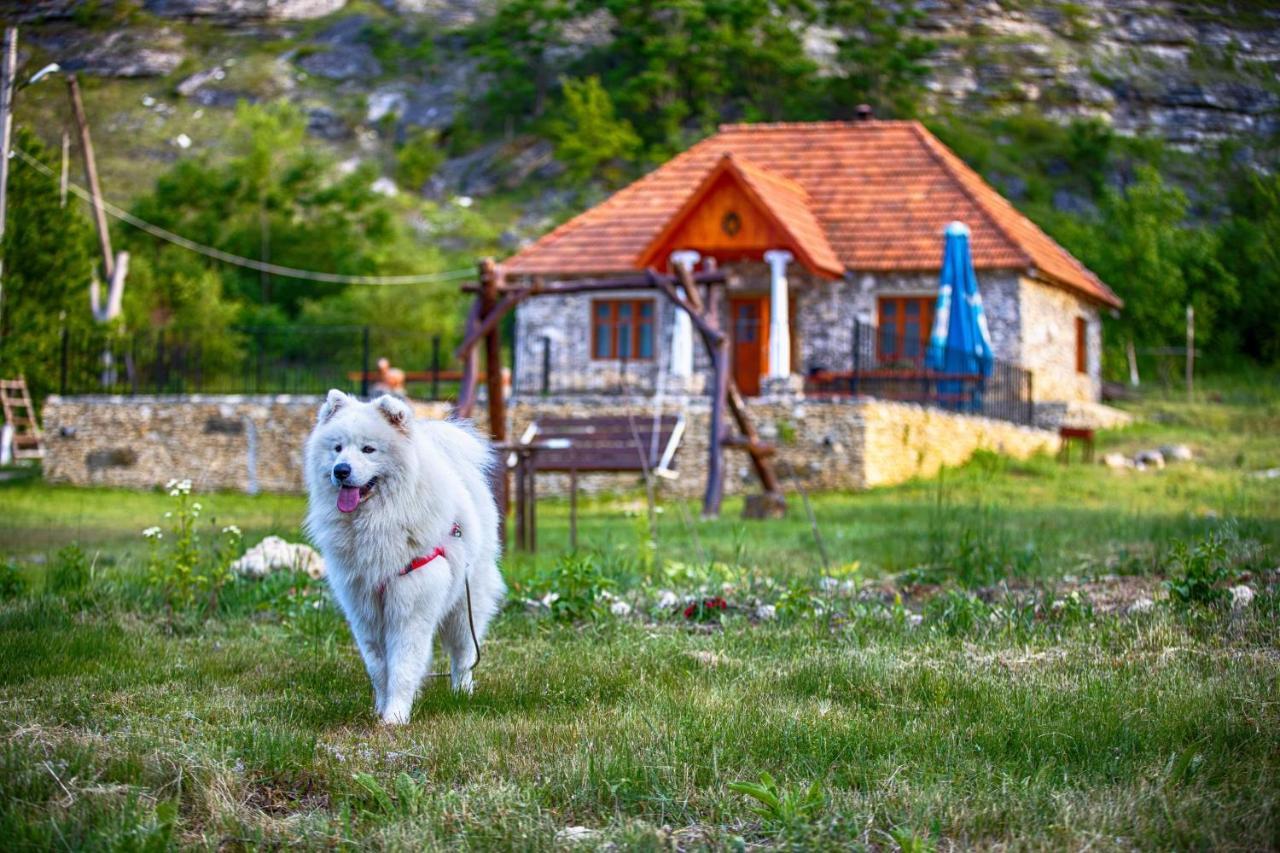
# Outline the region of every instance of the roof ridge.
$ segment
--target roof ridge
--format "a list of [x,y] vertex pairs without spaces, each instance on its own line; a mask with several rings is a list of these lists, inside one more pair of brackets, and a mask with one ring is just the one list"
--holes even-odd
[[911,121],[910,127],[928,153],[952,179],[965,197],[969,199],[994,228],[1011,245],[1022,254],[1024,260],[1028,265],[1035,266],[1035,260],[1030,251],[1013,235],[1004,226],[987,208],[985,202],[976,196],[943,154],[934,147],[933,142],[937,140],[919,121]]
[[853,128],[866,126],[873,127],[898,127],[913,124],[911,120],[893,119],[867,119],[863,120],[832,120],[804,122],[739,122],[718,124],[717,132],[748,130],[780,130],[811,129]]
[[[1102,281],[1100,277],[1027,216],[1020,211],[1004,196],[988,186],[997,202],[1004,205],[1013,214],[1017,216],[1036,233],[1050,244],[1064,260],[1105,292],[1114,296],[1114,292]],[[1003,225],[989,215],[986,203],[974,200],[1006,237],[1010,238],[1019,249],[1030,256],[1029,260],[1039,274],[1061,281],[1059,276],[1045,269],[1043,264],[1037,262],[1031,251],[1012,235],[1008,231]],[[972,197],[970,190],[963,183],[956,174],[956,167],[944,153],[938,152],[939,160],[951,175],[956,176],[966,194]],[[947,153],[954,158],[977,179],[985,183],[980,174],[947,148]],[[918,130],[930,139],[938,140],[921,124]]]

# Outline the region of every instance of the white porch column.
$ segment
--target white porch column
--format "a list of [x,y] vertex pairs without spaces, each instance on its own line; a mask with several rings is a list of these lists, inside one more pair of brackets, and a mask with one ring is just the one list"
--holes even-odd
[[786,274],[786,266],[794,259],[791,252],[783,250],[771,250],[765,252],[763,258],[771,268],[769,365],[768,378],[788,378],[791,373],[791,345],[789,331],[789,292]]
[[[693,374],[693,344],[691,319],[684,310],[673,305],[675,313],[672,336],[669,372],[673,377],[690,378]],[[670,259],[673,266],[684,267],[692,273],[695,265],[701,258],[700,253],[692,250],[681,250],[671,253]],[[677,287],[678,292],[683,296],[687,296],[683,287]]]

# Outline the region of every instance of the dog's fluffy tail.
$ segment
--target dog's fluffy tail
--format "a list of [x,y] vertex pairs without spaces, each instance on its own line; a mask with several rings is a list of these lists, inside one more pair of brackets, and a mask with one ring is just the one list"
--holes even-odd
[[497,457],[490,441],[479,433],[470,420],[451,419],[443,421],[434,421],[428,422],[434,440],[438,442],[446,454],[458,460],[465,465],[482,471],[489,476],[497,463]]

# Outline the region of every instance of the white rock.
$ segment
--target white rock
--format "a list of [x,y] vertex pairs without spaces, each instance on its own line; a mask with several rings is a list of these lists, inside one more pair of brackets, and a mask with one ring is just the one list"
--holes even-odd
[[190,137],[185,133],[181,133],[174,139],[174,143],[180,148],[184,150],[190,148],[192,141]]
[[1159,450],[1152,449],[1142,451],[1135,455],[1135,462],[1140,469],[1147,467],[1161,469],[1165,467],[1165,461],[1164,457]]
[[1139,614],[1151,612],[1155,606],[1155,602],[1151,599],[1147,597],[1140,597],[1129,605],[1126,612],[1130,614]]
[[277,536],[268,536],[232,564],[231,569],[241,576],[261,578],[274,571],[281,570],[303,570],[313,579],[322,579],[325,575],[325,566],[322,556],[309,546],[299,543],[290,543]]
[[386,176],[382,176],[375,180],[370,186],[371,191],[385,197],[393,197],[399,194],[399,190],[394,181]]
[[1253,590],[1248,586],[1244,585],[1238,585],[1230,588],[1231,598],[1231,605],[1233,610],[1239,610],[1248,607],[1253,601],[1255,594]]
[[1117,452],[1113,452],[1103,455],[1102,464],[1108,468],[1117,469],[1131,468],[1135,466],[1133,462],[1123,454]]
[[596,840],[600,835],[600,831],[582,826],[570,826],[559,830],[556,834],[556,842],[564,844],[573,844],[590,842]]
[[756,608],[755,614],[758,620],[765,621],[770,621],[777,618],[777,610],[775,605],[762,605]]
[[1172,462],[1176,461],[1181,462],[1192,461],[1194,457],[1191,448],[1185,444],[1177,444],[1160,446],[1159,451],[1167,462]]

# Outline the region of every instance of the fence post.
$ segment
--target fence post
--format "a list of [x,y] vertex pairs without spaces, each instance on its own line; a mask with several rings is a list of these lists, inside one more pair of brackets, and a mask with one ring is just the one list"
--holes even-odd
[[69,351],[69,330],[64,325],[61,331],[60,376],[60,381],[59,386],[61,395],[65,396],[68,392],[68,373]]
[[550,387],[551,355],[551,339],[549,335],[542,336],[542,383],[541,392],[543,396],[549,395]]
[[362,398],[367,399],[369,395],[369,382],[368,375],[369,371],[370,347],[370,330],[368,326],[364,326],[362,337],[362,357],[361,380],[361,390],[360,394]]
[[853,322],[852,380],[851,385],[851,394],[855,396],[859,393],[860,368],[862,341],[862,324],[856,316]]
[[439,380],[440,358],[440,336],[437,334],[432,337],[431,383],[431,400],[439,400]]
[[1033,374],[1030,369],[1025,370],[1026,376],[1027,410],[1027,426],[1035,426],[1033,387]]

